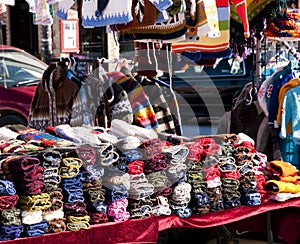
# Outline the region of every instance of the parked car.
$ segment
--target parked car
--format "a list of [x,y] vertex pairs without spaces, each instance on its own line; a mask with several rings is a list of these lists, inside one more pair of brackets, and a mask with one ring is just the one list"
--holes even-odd
[[0,45],[0,126],[3,126],[11,124],[22,124],[27,125],[27,120],[30,108],[30,106],[35,90],[37,83],[40,82],[43,73],[48,66],[48,65],[32,55],[18,48],[5,45]]
[[[181,116],[186,123],[189,120],[197,120],[198,124],[217,122],[224,114],[224,112],[231,109],[234,99],[244,86],[246,84],[254,80],[253,67],[253,62],[250,55],[247,59],[227,58],[219,58],[214,66],[207,66],[191,65],[185,70],[173,71],[172,80],[172,86],[177,96]],[[159,78],[166,83],[170,82],[168,73],[162,73],[164,74]]]

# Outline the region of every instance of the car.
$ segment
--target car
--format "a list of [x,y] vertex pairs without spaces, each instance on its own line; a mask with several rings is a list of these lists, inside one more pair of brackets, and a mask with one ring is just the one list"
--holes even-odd
[[0,45],[0,126],[15,124],[20,124],[27,125],[28,121],[27,119],[29,114],[31,102],[35,92],[36,86],[41,80],[42,76],[48,65],[36,57],[19,48],[6,45]]
[[[177,97],[182,123],[188,123],[192,120],[196,120],[198,124],[217,123],[223,116],[225,112],[231,109],[235,98],[246,84],[254,81],[253,61],[250,55],[246,58],[219,58],[214,65],[196,65],[198,64],[188,65],[188,69],[176,70],[172,72],[172,87]],[[158,78],[165,83],[170,83],[169,73],[165,72]]]

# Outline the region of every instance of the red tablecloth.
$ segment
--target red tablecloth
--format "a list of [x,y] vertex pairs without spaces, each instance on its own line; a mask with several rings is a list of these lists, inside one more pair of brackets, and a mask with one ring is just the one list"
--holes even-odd
[[[158,236],[158,232],[164,230],[171,228],[205,228],[228,224],[258,215],[269,211],[278,210],[285,208],[300,207],[300,197],[283,202],[270,202],[255,206],[241,206],[237,208],[208,213],[203,215],[197,215],[195,214],[188,218],[184,219],[174,215],[168,216],[161,216],[157,217],[153,216],[149,218],[133,220],[129,220],[119,223],[112,223],[114,222],[98,225],[93,225],[90,229],[75,232],[69,231],[53,234],[48,234],[40,237],[22,238],[6,242],[9,244],[64,244],[102,244],[133,243],[137,242],[141,243],[156,243]],[[300,220],[300,216],[295,216],[296,221]]]
[[300,207],[300,198],[294,198],[296,199],[291,199],[284,202],[268,202],[260,205],[254,206],[241,206],[233,209],[227,210],[223,210],[215,212],[211,212],[203,215],[199,215],[193,214],[191,217],[184,219],[174,215],[167,217],[163,216],[157,217],[159,224],[159,231],[161,231],[170,228],[205,228],[223,225],[237,221],[269,211],[276,210],[289,207]]

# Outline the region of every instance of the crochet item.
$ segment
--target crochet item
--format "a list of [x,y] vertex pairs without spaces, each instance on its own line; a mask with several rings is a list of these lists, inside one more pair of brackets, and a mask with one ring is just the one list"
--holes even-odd
[[158,129],[158,123],[152,106],[147,96],[144,91],[142,86],[136,81],[117,72],[110,72],[106,75],[113,77],[119,77],[119,79],[115,79],[117,84],[118,84],[127,92],[129,99],[133,112],[134,120],[133,124],[148,129]]
[[102,11],[98,10],[97,5],[100,0],[83,0],[82,5],[82,23],[83,27],[105,26],[110,25],[127,23],[133,20],[131,11],[132,5],[132,1],[130,0],[122,1],[122,5],[116,0],[109,0],[105,7]]
[[55,126],[61,124],[70,124],[71,117],[72,113],[72,106],[77,95],[79,91],[79,88],[77,84],[66,77],[66,68],[64,64],[50,64],[43,74],[42,80],[37,86],[32,102],[28,119],[30,128],[34,128],[41,131],[50,126]]
[[150,1],[156,8],[159,12],[161,12],[165,10],[173,4],[173,1],[169,0],[150,0]]
[[[198,41],[194,42],[187,41],[174,43],[172,45],[172,50],[175,52],[180,52],[195,61],[197,61],[203,58],[216,58],[225,57],[230,54],[229,44],[230,34],[230,13],[230,2],[234,4],[237,12],[242,19],[244,28],[245,37],[249,37],[249,24],[247,19],[246,2],[241,0],[223,1],[225,0],[216,0],[216,4],[218,12],[219,27],[220,31],[220,36],[212,39],[207,36],[201,36]],[[188,55],[193,55],[191,57]],[[203,55],[208,54],[210,55]]]
[[[153,25],[155,23],[156,17],[156,12],[157,10],[155,6],[148,0],[133,0],[131,8],[133,18],[130,22],[123,24],[112,25],[111,28],[112,30],[117,31],[126,30],[131,31],[138,27],[145,26]],[[116,3],[114,4],[121,5],[117,3]]]
[[279,177],[280,180],[280,177],[295,176],[297,176],[299,172],[299,170],[293,165],[291,163],[278,160],[273,160],[268,163],[268,170],[272,173]]
[[119,33],[120,33],[119,40],[121,42],[133,40],[145,40],[149,42],[155,42],[162,39],[164,43],[171,43],[177,41],[182,41],[187,30],[186,22],[185,17],[183,11],[180,12],[172,16],[165,22],[155,23],[155,24],[136,27],[133,27],[129,29],[120,30]]
[[67,18],[67,13],[70,8],[74,5],[75,1],[76,0],[63,0],[58,3],[57,13],[56,11],[56,13],[57,17],[63,20],[66,20]]

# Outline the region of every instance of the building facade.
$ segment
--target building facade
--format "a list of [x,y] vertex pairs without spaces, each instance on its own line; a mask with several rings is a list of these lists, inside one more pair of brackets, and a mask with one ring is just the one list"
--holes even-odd
[[[104,57],[108,58],[117,56],[119,52],[119,48],[115,41],[112,33],[107,33],[106,27],[83,28],[81,24],[81,1],[77,0],[69,11],[67,20],[61,20],[56,15],[58,3],[51,5],[51,10],[53,18],[53,24],[47,25],[35,24],[35,15],[31,13],[28,3],[24,0],[15,0],[15,5],[6,5],[2,4],[0,10],[0,21],[2,29],[0,39],[1,43],[18,47],[38,57],[47,62],[54,58],[63,57],[67,57],[74,54],[93,59]],[[69,28],[75,27],[76,31]],[[76,45],[72,47],[75,41]]]

